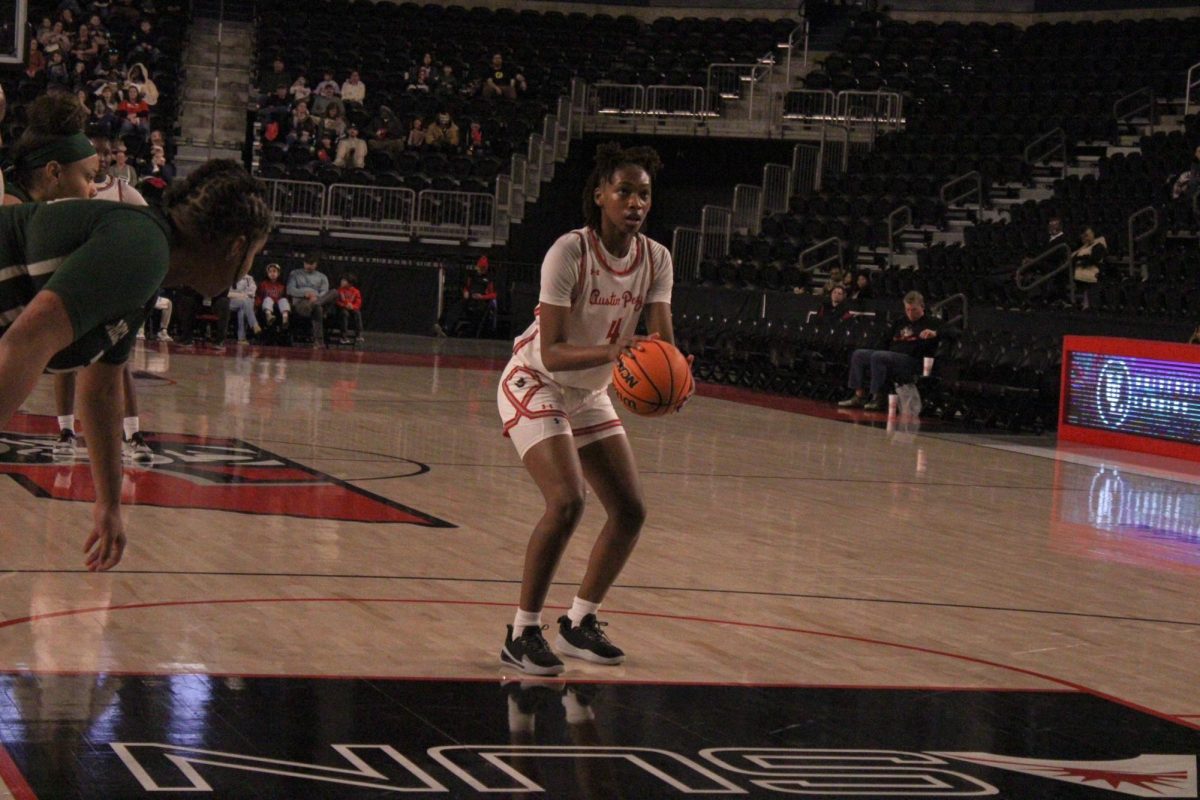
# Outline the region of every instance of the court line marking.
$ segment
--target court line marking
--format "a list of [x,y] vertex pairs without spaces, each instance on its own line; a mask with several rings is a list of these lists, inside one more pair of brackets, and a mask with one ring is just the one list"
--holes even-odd
[[[726,589],[710,587],[641,585],[637,584],[614,584],[613,589],[644,591],[681,592],[768,597],[772,598],[910,606],[1086,618],[1112,621],[1172,625],[1188,627],[1200,627],[1200,621],[1194,621],[1139,617],[1086,612],[930,601],[782,592],[742,589]],[[162,576],[276,578],[320,578],[343,580],[425,581],[432,583],[477,583],[520,586],[518,579],[407,575],[373,575],[346,573],[315,573],[178,570],[142,570],[122,569],[116,574]],[[0,577],[23,574],[95,574],[83,569],[28,569],[16,568],[12,569],[0,569]],[[552,586],[576,586],[577,582],[553,581]]]
[[39,800],[13,760],[2,742],[0,742],[0,790],[7,786],[7,792],[0,791],[0,799],[12,798],[12,800]]
[[[690,472],[640,469],[638,474],[680,477],[757,480],[788,480],[831,483],[906,485],[954,488],[1007,489],[1023,491],[1077,492],[1089,491],[1087,487],[1073,488],[1031,485],[913,481],[863,478],[833,478],[814,475],[773,475]],[[379,456],[379,461],[362,460],[358,463],[384,463],[388,460],[412,463],[413,459],[391,454],[337,446],[285,440],[264,439],[251,442],[257,445],[287,445],[313,449],[360,453],[369,456]],[[449,462],[427,461],[426,466],[523,470],[524,466],[518,463]],[[314,454],[312,458],[333,461],[357,461],[354,459],[328,458]],[[357,481],[386,479],[392,476],[351,479]],[[294,459],[300,456],[287,456]]]
[[[726,626],[795,634],[873,645],[926,655],[938,656],[1006,671],[1041,680],[1096,697],[1199,731],[1200,723],[1194,723],[1070,680],[983,658],[920,646],[848,634],[739,620],[730,620],[690,615],[677,615],[658,612],[609,610],[607,614]],[[415,598],[353,597],[289,598],[228,598],[143,602],[61,610],[0,621],[0,629],[63,617],[119,611],[201,606],[308,603],[365,603],[493,607],[511,609],[511,603],[485,601],[443,600]]]

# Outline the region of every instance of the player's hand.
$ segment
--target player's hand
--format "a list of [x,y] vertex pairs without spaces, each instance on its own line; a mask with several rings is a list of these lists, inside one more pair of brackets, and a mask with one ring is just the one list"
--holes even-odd
[[93,509],[93,526],[83,548],[86,555],[85,564],[89,571],[106,571],[119,563],[123,555],[126,542],[119,506],[107,507],[96,504]]
[[925,329],[920,332],[919,337],[921,339],[928,339],[936,337],[936,331],[929,329]]
[[609,360],[614,361],[618,360],[622,354],[640,349],[640,342],[656,340],[661,338],[656,332],[648,336],[634,335],[622,338],[615,343],[609,346]]

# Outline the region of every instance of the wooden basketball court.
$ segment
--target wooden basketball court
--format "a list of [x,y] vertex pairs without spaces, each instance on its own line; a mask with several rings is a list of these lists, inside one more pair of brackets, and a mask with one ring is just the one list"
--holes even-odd
[[[51,382],[45,380],[4,435],[0,469],[0,797],[144,797],[200,776],[221,797],[388,797],[392,786],[339,758],[334,745],[377,742],[353,726],[354,710],[387,716],[424,701],[421,724],[438,728],[439,713],[468,724],[496,717],[495,740],[514,744],[497,655],[512,615],[523,551],[541,500],[500,429],[494,398],[505,349],[434,352],[451,344],[406,339],[398,353],[237,350],[218,356],[163,349],[138,350],[143,427],[152,439],[157,463],[128,470],[126,518],[130,541],[123,563],[111,574],[87,574],[81,551],[90,514],[85,463],[54,463]],[[1021,759],[1075,759],[1108,764],[1106,776],[1074,779],[1023,768],[1035,789],[1003,783],[957,756],[956,773],[998,788],[1002,797],[1104,797],[1150,788],[1143,796],[1196,797],[1196,753],[1200,747],[1200,469],[1183,463],[1083,450],[1056,451],[1051,439],[1006,439],[704,388],[681,415],[661,419],[624,418],[642,473],[650,514],[639,547],[601,613],[628,661],[615,669],[568,660],[565,682],[520,686],[559,694],[577,684],[616,692],[594,700],[595,717],[605,746],[644,746],[673,727],[698,737],[687,763],[705,763],[719,780],[708,793],[768,795],[774,790],[715,757],[694,754],[720,744],[723,724],[757,738],[732,743],[794,750],[987,753]],[[239,762],[205,732],[216,724],[198,709],[251,681],[409,687],[414,699],[384,690],[369,703],[353,693],[274,696],[263,732],[237,746]],[[422,745],[410,752],[389,741],[444,791],[429,796],[475,797],[482,774]],[[558,574],[547,621],[570,602],[602,513],[592,504]],[[545,796],[675,797],[671,787],[594,793],[567,771],[558,792],[505,756]],[[919,703],[880,723],[897,698],[964,698],[952,725]],[[150,761],[112,743],[162,743],[221,755]],[[707,704],[734,709],[703,736],[679,721]],[[1111,764],[1147,754],[1175,757],[1171,764],[1126,769]],[[1042,716],[1004,696],[1067,704]],[[1095,707],[1135,717],[1150,727],[1104,721]],[[484,691],[491,710],[469,711],[458,700]],[[817,714],[811,692],[846,692]],[[546,723],[538,729],[575,747],[589,746]],[[699,692],[654,710],[661,692]],[[878,783],[833,793],[877,797]],[[981,738],[960,746],[956,731],[970,729]],[[880,730],[903,730],[908,739],[889,742]],[[445,742],[463,742],[446,721]]]

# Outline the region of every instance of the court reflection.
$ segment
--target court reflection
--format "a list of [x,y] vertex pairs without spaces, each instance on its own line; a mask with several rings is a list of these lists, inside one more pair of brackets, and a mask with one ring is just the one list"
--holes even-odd
[[[1055,473],[1054,541],[1058,548],[1088,558],[1167,571],[1200,571],[1200,488],[1193,484],[1141,474],[1113,465],[1094,467],[1060,464]],[[1072,485],[1079,485],[1078,472],[1083,469],[1091,473],[1083,491],[1063,488],[1066,471],[1071,470]]]

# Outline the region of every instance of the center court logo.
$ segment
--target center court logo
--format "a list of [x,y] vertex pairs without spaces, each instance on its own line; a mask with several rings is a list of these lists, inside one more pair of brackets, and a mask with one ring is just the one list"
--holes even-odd
[[[375,523],[400,523],[447,528],[455,525],[366,490],[239,439],[162,433],[146,436],[153,453],[148,469],[126,469],[121,500],[127,504],[179,508],[213,509],[239,513]],[[7,474],[36,497],[91,502],[95,496],[89,466],[84,458],[66,463],[53,459],[54,435],[18,432],[0,432],[0,474]],[[411,475],[426,473],[428,468],[415,462],[400,460]]]
[[536,779],[535,762],[617,763],[651,777],[658,789],[654,797],[712,796],[929,797],[1017,797],[961,769],[965,766],[1038,777],[1047,780],[1034,797],[1056,797],[1052,781],[1100,790],[1096,795],[1195,799],[1197,788],[1195,755],[1145,755],[1117,761],[1069,761],[1012,757],[979,752],[912,752],[893,750],[850,750],[719,747],[686,754],[658,748],[619,746],[453,745],[431,747],[422,754],[404,753],[389,744],[331,744],[338,766],[320,765],[152,742],[112,742],[109,747],[146,792],[214,793],[213,781],[225,782],[238,774],[254,773],[320,784],[424,796],[544,795],[546,790]]
[[1132,385],[1129,369],[1122,360],[1110,359],[1105,361],[1100,373],[1096,388],[1096,401],[1098,412],[1104,425],[1112,427],[1120,427],[1128,418],[1131,408]]

